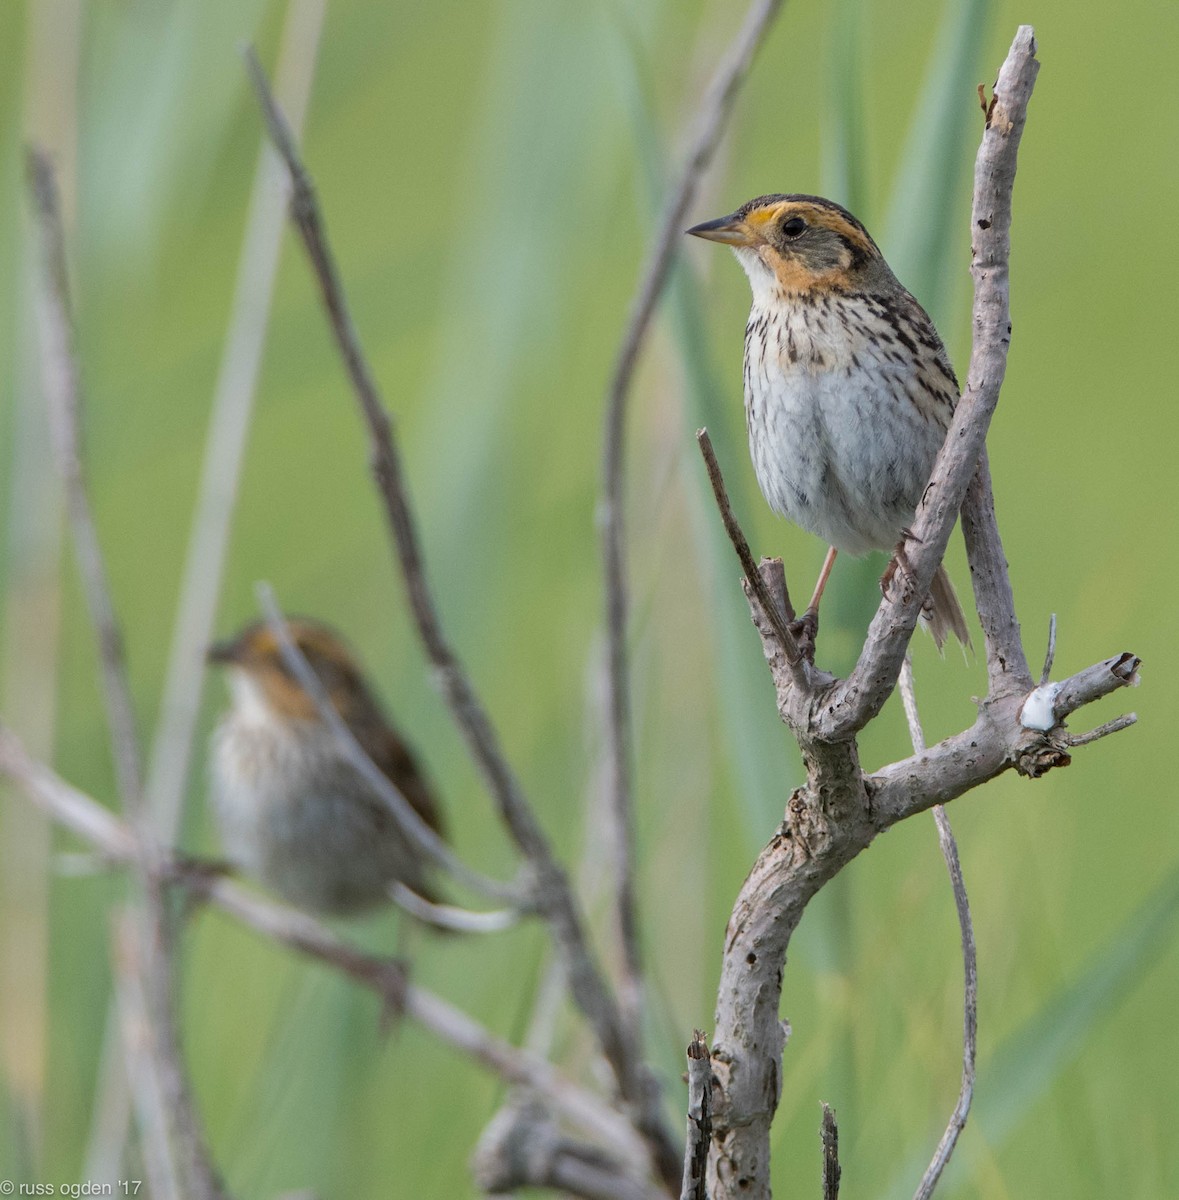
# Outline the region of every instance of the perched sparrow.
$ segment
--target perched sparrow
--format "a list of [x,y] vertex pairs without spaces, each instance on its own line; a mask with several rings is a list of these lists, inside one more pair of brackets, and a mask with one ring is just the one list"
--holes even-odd
[[[903,541],[944,440],[959,393],[956,378],[934,324],[913,296],[900,284],[863,225],[840,205],[815,196],[774,194],[753,199],[730,215],[695,226],[688,233],[730,245],[748,276],[754,297],[745,336],[744,393],[751,454],[760,488],[774,511],[827,541],[830,549],[807,614],[813,623],[837,549],[857,556],[873,549],[898,550],[882,587],[904,560]],[[965,645],[969,640],[964,617],[949,577],[939,565],[924,611],[939,649],[951,632]]]
[[[343,756],[335,737],[317,713],[315,703],[287,669],[274,633],[262,622],[247,626],[235,639],[211,647],[208,660],[228,667],[232,705],[215,730],[210,750],[214,808],[227,857],[292,904],[324,914],[350,914],[389,901],[389,885],[396,880],[429,899],[424,863],[400,832],[388,807]],[[323,685],[338,713],[376,764],[433,830],[442,833],[441,810],[408,748],[388,722],[360,670],[338,636],[322,624],[302,619],[289,621],[290,634]]]

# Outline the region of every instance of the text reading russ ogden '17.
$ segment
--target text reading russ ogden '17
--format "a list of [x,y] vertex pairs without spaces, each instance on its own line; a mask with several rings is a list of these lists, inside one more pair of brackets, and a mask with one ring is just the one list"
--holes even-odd
[[19,1196],[41,1197],[54,1196],[69,1197],[75,1200],[82,1197],[101,1196],[119,1197],[140,1195],[142,1184],[141,1180],[121,1180],[115,1183],[82,1182],[78,1183],[20,1183],[10,1180],[1,1180],[0,1185],[0,1197]]

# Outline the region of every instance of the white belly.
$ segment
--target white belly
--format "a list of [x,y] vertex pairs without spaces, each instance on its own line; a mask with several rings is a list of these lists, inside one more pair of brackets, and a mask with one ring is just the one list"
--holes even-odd
[[942,425],[924,415],[905,390],[913,385],[911,362],[896,363],[877,345],[855,343],[851,343],[830,313],[821,329],[796,310],[772,323],[755,307],[747,331],[745,400],[751,454],[760,488],[774,510],[843,552],[859,555],[871,549],[891,549],[911,522],[946,431]]
[[400,837],[381,802],[349,765],[340,761],[329,731],[312,725],[293,733],[278,721],[261,725],[230,713],[214,733],[212,761],[213,806],[226,857],[293,904],[316,911],[343,914],[387,901],[390,881],[400,878],[418,891],[425,889],[421,868]]

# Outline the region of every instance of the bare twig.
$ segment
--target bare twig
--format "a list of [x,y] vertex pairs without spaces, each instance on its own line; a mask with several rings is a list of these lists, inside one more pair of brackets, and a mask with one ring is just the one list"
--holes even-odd
[[393,539],[415,626],[450,712],[487,784],[505,825],[534,872],[536,899],[566,960],[571,994],[590,1023],[624,1098],[634,1106],[637,1122],[651,1146],[660,1176],[670,1185],[679,1181],[679,1145],[665,1123],[655,1079],[639,1055],[638,1045],[595,958],[567,878],[504,755],[490,718],[445,636],[425,574],[419,542],[392,427],[359,342],[327,238],[311,180],[298,155],[285,120],[272,95],[257,57],[250,51],[246,61],[272,140],[287,165],[292,187],[291,215],[310,259],[335,338],[369,432],[374,477]]
[[255,587],[259,605],[278,643],[285,663],[314,704],[321,720],[332,732],[346,758],[390,811],[401,833],[423,857],[472,890],[496,899],[511,901],[517,908],[529,906],[528,898],[518,886],[501,883],[469,868],[423,819],[366,752],[333,704],[326,689],[293,639],[272,589],[267,583],[260,583]]
[[67,266],[59,200],[53,165],[46,151],[33,145],[28,151],[29,184],[41,236],[45,284],[42,317],[44,391],[53,433],[55,455],[64,486],[66,504],[82,582],[97,642],[110,732],[120,793],[134,821],[139,819],[142,793],[141,762],[122,636],[114,610],[96,526],[86,490],[80,440],[81,416],[80,380],[74,353]]
[[1133,713],[1128,713],[1107,722],[1086,733],[1077,735],[1069,735],[1068,744],[1072,747],[1077,747],[1089,744],[1129,727],[1137,722],[1137,715]]
[[1100,698],[1121,687],[1136,687],[1139,682],[1138,669],[1142,662],[1134,653],[1124,652],[1089,667],[1062,681],[1054,701],[1054,710],[1058,719],[1062,720],[1077,709]]
[[[997,702],[987,702],[973,726],[938,743],[923,753],[889,764],[865,779],[871,799],[872,817],[877,828],[883,829],[940,803],[945,804],[1012,767],[1020,768],[1021,755],[1038,748],[1047,754],[1059,754],[1072,744],[1051,734],[1020,730],[1019,715],[1024,698],[1010,695]],[[1055,708],[1060,718],[1125,686],[1133,686],[1139,659],[1126,653],[1093,665],[1061,682]]]
[[476,1185],[484,1194],[497,1195],[512,1193],[523,1187],[551,1189],[587,1200],[659,1200],[667,1195],[656,1191],[608,1150],[571,1139],[559,1127],[549,1106],[525,1089],[518,1089],[501,1107],[482,1133],[471,1162]]
[[712,1134],[711,1111],[711,1062],[709,1049],[704,1033],[696,1029],[692,1042],[687,1046],[688,1082],[687,1128],[681,1200],[708,1200],[706,1173],[708,1150]]
[[1057,624],[1057,618],[1055,613],[1050,615],[1048,640],[1045,659],[1038,685],[1042,687],[1049,683],[1056,652]]
[[838,1200],[839,1190],[842,1171],[839,1160],[838,1131],[834,1110],[827,1103],[823,1102],[820,1134],[823,1157],[821,1181],[823,1200]]
[[631,707],[626,642],[628,595],[625,555],[624,498],[625,441],[627,401],[641,349],[672,267],[680,232],[754,58],[782,4],[782,0],[753,0],[742,24],[719,65],[701,101],[684,165],[669,195],[640,278],[611,375],[607,398],[602,458],[602,493],[599,508],[605,590],[608,681],[606,736],[611,773],[617,920],[623,951],[625,975],[623,997],[633,1034],[638,1039],[642,988],[642,965],[635,909],[633,850],[633,805],[630,755]]
[[[775,602],[760,571],[754,561],[749,545],[731,508],[722,473],[706,429],[699,429],[696,436],[704,460],[716,503],[726,531],[733,545],[749,586],[752,590],[781,647],[797,686],[804,690],[812,687],[812,673],[786,620],[784,608]],[[783,588],[785,607],[789,606],[788,592]]]
[[396,879],[390,886],[390,895],[395,904],[421,922],[438,929],[456,933],[477,934],[499,933],[518,923],[522,912],[516,908],[499,909],[491,911],[473,911],[447,904],[440,904],[426,899]]
[[123,808],[135,833],[131,840],[142,903],[139,925],[143,1006],[148,1040],[144,1065],[154,1073],[154,1085],[162,1101],[162,1120],[142,1123],[145,1141],[162,1135],[168,1143],[155,1148],[159,1162],[177,1165],[171,1189],[199,1200],[220,1200],[225,1194],[208,1151],[188,1082],[175,1021],[169,918],[157,865],[161,856],[143,805],[141,757],[121,636],[85,482],[81,452],[81,407],[79,374],[73,350],[65,248],[57,189],[52,165],[46,153],[31,147],[28,156],[29,180],[43,244],[46,287],[44,318],[46,396],[80,572],[98,643],[112,745]]
[[[167,854],[158,865],[161,879],[187,889],[266,938],[327,964],[381,996],[391,1006],[510,1083],[525,1086],[545,1097],[559,1113],[608,1145],[635,1167],[648,1162],[647,1151],[627,1120],[609,1108],[600,1098],[562,1077],[544,1058],[504,1043],[462,1011],[410,981],[400,963],[368,954],[342,939],[310,915],[264,899],[226,877]],[[45,765],[31,758],[17,737],[0,724],[0,774],[16,783],[37,806],[98,850],[113,865],[135,865],[137,840],[129,826],[92,798],[73,787]]]
[[1025,691],[1033,684],[1023,648],[1006,558],[997,521],[987,452],[984,446],[961,509],[961,525],[971,576],[976,608],[983,629],[988,676],[988,695],[993,698]]
[[[955,837],[944,805],[935,805],[932,809],[937,828],[940,847],[950,875],[960,929],[964,974],[964,1011],[963,1064],[959,1095],[949,1121],[915,1194],[915,1200],[929,1200],[954,1150],[969,1113],[972,1101],[976,1068],[977,1032],[977,953],[971,913]],[[899,684],[914,752],[919,756],[926,748],[916,700],[911,661],[907,655],[900,673]]]
[[24,792],[55,820],[100,852],[106,861],[123,865],[135,862],[136,838],[129,826],[100,804],[63,780],[47,766],[31,757],[18,737],[0,723],[0,773],[21,787]]

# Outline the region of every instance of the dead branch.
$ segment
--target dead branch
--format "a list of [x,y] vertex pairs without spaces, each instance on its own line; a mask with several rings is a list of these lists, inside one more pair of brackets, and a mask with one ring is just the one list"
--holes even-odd
[[[949,1121],[915,1195],[915,1200],[929,1200],[955,1148],[968,1116],[972,1102],[976,1070],[978,978],[977,973],[977,953],[969,901],[965,886],[957,843],[944,805],[935,805],[932,810],[937,828],[940,847],[950,876],[960,929],[964,973],[963,1064],[959,1095]],[[911,661],[907,655],[899,679],[900,689],[915,754],[921,754],[926,747],[916,700]]]
[[711,1108],[711,1065],[709,1048],[703,1032],[697,1029],[687,1049],[688,1084],[687,1130],[681,1200],[708,1200],[706,1174],[709,1147],[712,1135]]
[[823,1200],[838,1200],[839,1190],[842,1171],[839,1161],[838,1140],[838,1129],[834,1111],[825,1101],[822,1105],[821,1142],[823,1153],[823,1160],[821,1182]]
[[142,795],[142,769],[122,634],[113,605],[99,538],[86,488],[81,447],[81,383],[74,352],[67,260],[54,166],[47,152],[38,147],[29,147],[27,161],[30,192],[33,200],[41,241],[44,286],[41,318],[44,388],[58,470],[62,480],[76,556],[98,648],[109,727],[120,793],[131,816],[138,820]]
[[520,1089],[500,1108],[484,1130],[471,1160],[475,1184],[485,1193],[493,1195],[512,1193],[522,1187],[544,1188],[590,1200],[658,1200],[666,1194],[651,1187],[642,1176],[636,1176],[610,1151],[572,1139],[562,1132],[549,1108],[536,1096]]
[[373,473],[393,540],[417,633],[454,720],[483,776],[503,822],[533,872],[534,898],[567,962],[570,992],[592,1028],[624,1100],[634,1108],[636,1123],[648,1141],[657,1170],[669,1187],[678,1184],[680,1149],[666,1124],[654,1075],[643,1059],[617,998],[604,977],[586,935],[584,921],[564,871],[503,752],[489,716],[445,635],[425,573],[422,553],[391,422],[363,353],[329,244],[314,188],[255,54],[247,54],[247,65],[272,141],[286,165],[292,189],[291,216],[310,260],[334,335],[369,434]]
[[[86,486],[82,458],[80,377],[74,353],[64,234],[54,169],[46,152],[33,146],[28,153],[29,184],[42,244],[45,283],[42,323],[46,399],[79,568],[98,644],[110,735],[121,801],[133,834],[129,836],[141,904],[138,920],[139,947],[137,995],[141,995],[143,1051],[134,1058],[139,1069],[151,1074],[151,1089],[159,1104],[152,1118],[140,1122],[146,1150],[163,1173],[156,1182],[165,1194],[189,1194],[200,1200],[224,1200],[225,1193],[207,1146],[187,1077],[176,1021],[172,974],[172,932],[158,869],[160,855],[143,802],[142,763],[120,627],[111,596],[102,550]],[[159,1145],[146,1146],[153,1139],[162,1139]]]
[[722,474],[707,429],[699,429],[696,436],[706,467],[715,500],[725,528],[743,569],[748,586],[756,596],[765,618],[772,627],[797,686],[806,690],[813,685],[813,673],[787,623],[794,615],[783,573],[781,577],[780,604],[771,596],[769,587],[756,566],[746,538],[732,510]]
[[[726,936],[713,1042],[713,1136],[708,1181],[713,1200],[769,1200],[769,1127],[780,1097],[784,1033],[778,1017],[783,965],[789,940],[810,898],[883,830],[906,817],[948,801],[1012,767],[1031,778],[1068,761],[1069,738],[1060,725],[1074,708],[1136,681],[1137,657],[1127,653],[1105,660],[1050,688],[1037,707],[1049,717],[1038,723],[1020,721],[1031,680],[1018,638],[1011,588],[994,518],[988,477],[980,457],[1005,367],[1009,339],[1007,266],[1011,203],[1018,144],[1037,67],[1033,31],[1022,26],[999,75],[994,110],[979,151],[975,178],[973,268],[975,282],[974,345],[967,385],[917,515],[905,579],[878,608],[856,668],[845,681],[817,672],[811,687],[800,687],[760,602],[750,606],[776,688],[780,714],[799,743],[807,780],[789,799],[783,822],[754,865],[732,911]],[[919,610],[972,479],[975,487],[968,550],[985,633],[991,689],[972,728],[867,776],[860,767],[855,735],[876,714],[895,687]],[[760,571],[769,589],[781,586],[781,565],[763,561]]]

